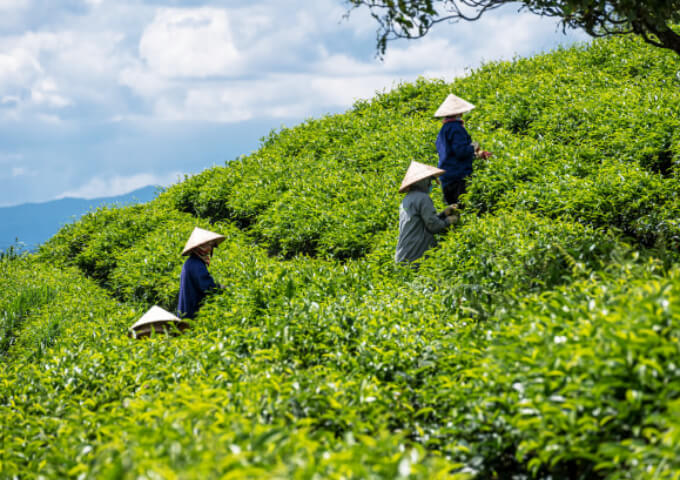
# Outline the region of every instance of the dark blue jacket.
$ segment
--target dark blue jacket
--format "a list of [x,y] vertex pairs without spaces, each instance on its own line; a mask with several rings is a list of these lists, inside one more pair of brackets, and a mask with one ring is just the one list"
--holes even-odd
[[216,288],[216,284],[209,273],[205,264],[201,259],[194,255],[190,255],[183,266],[180,278],[180,286],[178,306],[178,316],[181,318],[194,318],[199,308],[200,303],[209,291]]
[[464,127],[461,121],[450,121],[443,124],[436,139],[436,146],[439,156],[438,167],[446,172],[439,177],[443,186],[455,180],[463,179],[472,173],[472,164],[474,157],[474,147],[472,144],[471,138]]

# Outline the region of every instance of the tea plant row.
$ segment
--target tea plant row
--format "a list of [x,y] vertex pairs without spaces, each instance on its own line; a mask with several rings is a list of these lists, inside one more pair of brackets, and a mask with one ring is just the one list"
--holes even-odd
[[[678,166],[680,159],[680,64],[674,56],[625,39],[611,39],[527,59],[489,64],[450,84],[422,79],[357,103],[347,113],[315,119],[267,135],[258,151],[184,180],[147,205],[94,211],[64,228],[34,255],[0,259],[0,416],[2,420],[0,478],[494,478],[678,478],[680,305]],[[433,110],[450,90],[478,106],[465,122],[470,133],[495,155],[475,168],[461,221],[415,269],[394,266],[399,183],[411,158],[435,164]],[[182,247],[194,225],[218,231],[227,237],[210,265],[211,274],[227,287],[204,304],[188,335],[137,342],[127,337],[127,328],[153,304],[175,310]]]

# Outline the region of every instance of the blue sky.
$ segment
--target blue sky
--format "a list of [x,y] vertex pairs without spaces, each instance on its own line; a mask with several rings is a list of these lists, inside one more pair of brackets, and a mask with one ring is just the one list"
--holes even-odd
[[122,194],[149,184],[169,185],[182,177],[253,151],[269,130],[294,125],[307,118],[346,110],[355,101],[421,76],[450,80],[487,61],[525,56],[587,39],[581,32],[562,33],[555,20],[518,12],[512,5],[489,13],[476,23],[440,24],[423,40],[391,42],[383,62],[375,58],[375,23],[365,10],[354,11],[348,20],[342,19],[347,7],[343,0],[182,1],[178,0],[0,0],[0,206],[43,201],[69,196],[89,198]]

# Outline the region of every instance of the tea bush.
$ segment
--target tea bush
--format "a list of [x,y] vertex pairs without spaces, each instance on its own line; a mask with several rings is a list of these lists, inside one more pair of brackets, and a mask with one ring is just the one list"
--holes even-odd
[[[618,37],[510,62],[490,63],[450,83],[420,79],[356,103],[347,113],[308,120],[296,127],[268,133],[257,151],[183,180],[146,205],[93,211],[63,229],[34,254],[0,257],[0,436],[0,478],[231,478],[678,479],[680,378],[678,371],[680,304],[678,165],[680,158],[680,61],[673,55]],[[494,157],[476,163],[464,197],[462,218],[414,268],[394,265],[400,181],[411,159],[436,163],[435,139],[441,124],[430,116],[449,91],[478,106],[466,118],[466,128]],[[226,238],[213,257],[209,271],[225,288],[208,297],[185,335],[134,341],[126,329],[154,304],[175,310],[184,244],[195,225],[222,233]],[[442,208],[441,191],[434,190],[435,205]]]
[[[653,478],[663,470],[668,476],[677,475],[677,461],[658,469],[638,450],[642,446],[660,445],[662,436],[667,427],[665,418],[672,415],[680,381],[676,363],[679,351],[677,301],[678,278],[676,269],[665,279],[655,278],[637,269],[616,272],[614,279],[607,272],[546,294],[518,310],[516,320],[512,317],[494,333],[482,367],[485,374],[470,380],[479,390],[488,422],[502,422],[517,448],[515,455],[534,475],[545,476],[549,474],[564,478],[589,478],[597,475],[615,478]],[[460,421],[456,428],[466,428]]]
[[117,257],[141,238],[164,222],[177,216],[177,212],[163,208],[163,203],[152,203],[148,206],[135,205],[122,208],[110,207],[102,207],[83,216],[80,221],[65,226],[52,238],[40,247],[40,257],[46,261],[57,262],[65,262],[77,266],[87,275],[105,284],[116,265]]
[[206,221],[199,221],[187,214],[177,214],[172,218],[167,218],[146,234],[141,236],[133,246],[117,257],[115,269],[110,274],[109,285],[112,292],[116,297],[131,302],[140,302],[151,305],[156,304],[173,312],[177,304],[177,297],[179,290],[179,281],[182,265],[186,258],[181,253],[194,227],[211,228],[229,236],[228,246],[235,242],[231,235],[238,235],[238,230],[230,225],[217,227],[212,226]]
[[0,292],[0,311],[2,315],[0,319],[0,354],[6,353],[14,344],[23,326],[25,320],[51,300],[55,294],[54,288],[45,282],[50,278],[42,272],[24,268],[25,259],[20,257],[8,257],[0,259],[0,270],[5,281],[3,284],[4,288]]
[[552,219],[521,211],[504,210],[495,215],[466,220],[437,252],[429,255],[423,264],[436,280],[431,287],[440,291],[461,308],[484,316],[488,315],[487,308],[507,307],[499,304],[499,294],[502,298],[501,304],[528,293],[545,291],[604,267],[609,262],[612,251],[626,247],[602,232],[564,218]]
[[[54,345],[77,344],[79,341],[97,339],[102,332],[97,330],[97,326],[105,327],[109,334],[119,335],[122,324],[108,318],[111,311],[119,312],[121,305],[111,300],[108,294],[96,286],[92,279],[85,278],[79,270],[73,267],[55,266],[39,261],[32,256],[9,262],[0,262],[3,276],[10,288],[4,291],[1,304],[3,324],[13,338],[9,347],[3,352],[8,358],[26,360],[40,357]],[[75,314],[81,323],[75,323],[71,320]]]

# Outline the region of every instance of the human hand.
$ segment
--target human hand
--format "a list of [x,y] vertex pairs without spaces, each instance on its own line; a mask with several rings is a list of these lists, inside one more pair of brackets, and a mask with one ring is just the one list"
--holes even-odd
[[446,207],[443,212],[445,216],[449,216],[453,214],[459,210],[457,202]]
[[475,158],[478,157],[478,154],[480,150],[480,146],[478,142],[472,142],[473,150],[474,154],[473,152]]
[[459,216],[457,215],[450,215],[446,217],[446,222],[447,220],[448,225],[453,225],[453,224],[458,222],[459,218]]

